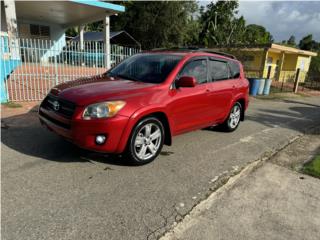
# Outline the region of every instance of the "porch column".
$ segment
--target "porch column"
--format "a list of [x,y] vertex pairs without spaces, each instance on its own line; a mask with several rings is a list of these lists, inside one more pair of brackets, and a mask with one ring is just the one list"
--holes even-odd
[[105,61],[105,66],[108,70],[111,66],[110,49],[110,19],[108,14],[104,19],[104,26],[103,31],[104,39],[104,43]]
[[262,54],[261,63],[260,68],[261,66],[261,78],[264,78],[264,74],[267,60],[268,56],[268,48],[265,48]]
[[85,25],[80,25],[79,28],[80,43],[80,50],[83,51],[84,49],[84,31]]
[[282,50],[279,63],[278,70],[276,78],[276,81],[280,81],[281,72],[282,70],[285,57],[285,52],[283,51]]
[[4,0],[4,4],[6,20],[8,36],[8,41],[10,49],[11,59],[20,60],[19,47],[18,35],[17,22],[15,5],[15,1],[9,0]]

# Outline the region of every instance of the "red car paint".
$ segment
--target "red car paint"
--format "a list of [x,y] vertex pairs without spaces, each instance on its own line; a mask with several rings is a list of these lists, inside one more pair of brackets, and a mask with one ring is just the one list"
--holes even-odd
[[[179,54],[182,58],[161,84],[139,82],[109,77],[104,75],[85,78],[72,81],[58,85],[51,90],[47,98],[57,99],[62,102],[66,102],[66,109],[73,108],[72,115],[68,117],[49,108],[42,103],[39,109],[39,116],[41,123],[54,132],[70,140],[79,147],[95,151],[113,153],[122,153],[125,149],[132,130],[139,120],[151,114],[160,113],[166,118],[168,124],[166,132],[170,134],[166,143],[170,145],[172,136],[224,122],[228,116],[231,108],[235,102],[240,101],[243,106],[243,110],[247,110],[248,102],[248,82],[244,76],[242,65],[236,60],[216,54],[204,52],[180,52],[164,51],[157,54]],[[171,88],[178,73],[189,60],[196,57],[212,57],[223,60],[234,61],[240,66],[240,75],[235,79],[204,83],[188,88]],[[114,117],[100,119],[84,120],[82,116],[84,109],[90,104],[112,100],[121,100],[127,103]],[[107,139],[105,144],[99,145],[95,143],[95,137],[99,134],[105,134]]]

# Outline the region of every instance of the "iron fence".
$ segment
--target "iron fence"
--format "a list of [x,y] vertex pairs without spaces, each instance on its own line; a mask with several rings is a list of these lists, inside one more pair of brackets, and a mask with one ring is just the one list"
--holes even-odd
[[297,92],[314,93],[316,93],[320,91],[320,75],[318,74],[312,74],[308,73],[305,71],[295,70],[297,71],[282,71],[280,75],[279,81],[275,81],[275,79],[272,83],[272,90],[275,92],[294,92],[295,82],[298,80]]
[[285,70],[283,71],[281,71],[279,75],[279,79],[275,79],[275,77],[272,82],[272,91],[277,92],[293,92],[295,79],[296,77],[296,72],[295,70],[291,71]]
[[305,82],[301,83],[300,85],[301,87],[301,91],[320,91],[320,75],[318,74],[308,74],[306,78]]
[[[57,84],[84,77],[101,74],[106,71],[106,62],[105,60],[107,56],[104,50],[104,42],[99,42],[87,41],[82,45],[78,42],[55,41],[38,39],[19,39],[18,43],[14,48],[7,46],[8,42],[1,38],[1,55],[2,59],[9,52],[18,51],[20,56],[19,63],[13,67],[10,58],[10,53],[7,57],[6,68],[10,71],[7,75],[4,85],[6,89],[8,101],[35,101],[42,100],[51,88]],[[118,63],[129,56],[139,52],[139,49],[120,46],[118,45],[111,45],[110,52],[110,62],[112,66]]]

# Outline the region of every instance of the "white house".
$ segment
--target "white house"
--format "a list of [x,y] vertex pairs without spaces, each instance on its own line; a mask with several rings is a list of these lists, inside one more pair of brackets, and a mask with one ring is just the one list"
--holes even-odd
[[1,74],[0,78],[1,84],[1,99],[6,98],[6,94],[2,85],[4,81],[13,70],[21,61],[21,43],[20,39],[39,39],[35,41],[31,41],[34,45],[42,40],[51,40],[52,44],[47,51],[41,51],[41,58],[45,59],[49,59],[52,53],[56,54],[56,51],[50,51],[50,48],[59,49],[63,49],[66,44],[65,36],[65,32],[69,27],[80,26],[80,45],[83,44],[83,37],[84,25],[90,23],[103,20],[104,24],[103,34],[105,58],[105,64],[106,68],[110,68],[110,16],[125,11],[125,7],[120,5],[93,0],[46,1],[23,1],[3,0],[1,4]]

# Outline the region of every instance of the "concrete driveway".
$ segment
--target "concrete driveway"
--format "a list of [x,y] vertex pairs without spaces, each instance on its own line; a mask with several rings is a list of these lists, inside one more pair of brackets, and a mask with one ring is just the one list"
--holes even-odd
[[55,135],[40,127],[35,112],[13,117],[2,119],[7,126],[2,132],[1,146],[2,162],[2,239],[153,239],[158,237],[209,194],[216,183],[217,179],[237,171],[251,162],[287,144],[289,140],[302,133],[308,128],[320,123],[320,98],[293,98],[288,100],[264,100],[254,99],[251,103],[246,119],[234,133],[225,133],[214,130],[201,130],[175,137],[172,147],[165,147],[160,157],[152,163],[144,166],[136,167],[127,166],[121,158],[103,156],[79,150]]

